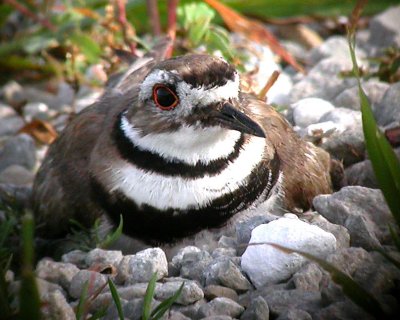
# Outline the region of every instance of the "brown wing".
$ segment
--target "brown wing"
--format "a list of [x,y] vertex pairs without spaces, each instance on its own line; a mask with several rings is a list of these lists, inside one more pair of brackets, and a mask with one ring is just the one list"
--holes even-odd
[[104,118],[104,114],[96,112],[95,104],[82,112],[69,124],[60,136],[50,147],[45,159],[37,174],[33,188],[33,197],[34,207],[39,233],[48,238],[59,236],[68,230],[69,220],[74,219],[81,221],[86,225],[90,225],[96,217],[96,210],[93,214],[88,200],[89,180],[88,167],[90,155],[100,131]]
[[299,208],[306,210],[310,208],[314,197],[319,194],[332,193],[330,174],[330,157],[327,152],[299,138],[285,118],[273,108],[262,101],[256,99],[251,97],[247,97],[247,105],[246,109],[256,117],[264,129],[266,134],[266,138],[276,151],[280,159],[281,163],[280,169],[284,175],[283,191],[285,192],[284,201],[284,205],[290,212]]

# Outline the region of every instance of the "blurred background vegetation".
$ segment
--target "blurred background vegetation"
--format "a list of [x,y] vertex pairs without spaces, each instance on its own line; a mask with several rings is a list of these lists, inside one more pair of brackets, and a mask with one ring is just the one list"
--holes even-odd
[[[228,34],[221,17],[215,10],[200,0],[163,1],[140,0],[4,0],[0,6],[0,83],[4,83],[12,79],[19,81],[36,81],[55,76],[76,85],[83,82],[97,81],[103,72],[107,75],[116,71],[120,63],[121,50],[126,50],[134,55],[143,50],[147,50],[151,44],[154,35],[165,33],[174,18],[168,8],[179,6],[176,28],[177,40],[175,52],[181,53],[203,45],[209,51],[219,50],[229,60],[237,55],[231,51]],[[333,0],[219,0],[224,4],[248,17],[272,25],[291,25],[306,22],[323,22],[330,33],[343,31],[340,18],[347,17],[356,2],[352,0],[337,1]],[[398,3],[398,0],[369,1],[363,15],[369,15],[383,10],[389,6]],[[96,77],[89,77],[88,73],[97,73]],[[99,63],[96,67],[88,68]]]

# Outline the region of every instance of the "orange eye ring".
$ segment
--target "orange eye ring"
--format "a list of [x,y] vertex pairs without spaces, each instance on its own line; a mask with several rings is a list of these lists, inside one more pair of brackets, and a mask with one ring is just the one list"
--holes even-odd
[[167,86],[163,84],[156,84],[153,88],[153,94],[152,94],[154,102],[159,109],[164,110],[170,110],[174,109],[177,105],[179,101],[179,99],[175,92],[170,88]]

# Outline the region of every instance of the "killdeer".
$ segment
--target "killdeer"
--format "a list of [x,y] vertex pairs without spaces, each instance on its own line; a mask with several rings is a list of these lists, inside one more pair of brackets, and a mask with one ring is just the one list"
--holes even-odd
[[68,231],[68,223],[71,217],[89,227],[100,216],[117,225],[122,214],[124,223],[123,233],[147,245],[171,244],[197,235],[204,230],[222,230],[253,210],[283,210],[309,209],[314,195],[331,192],[329,155],[324,151],[300,139],[281,115],[265,103],[248,94],[241,92],[238,72],[224,60],[207,55],[188,55],[161,61],[145,59],[134,64],[112,88],[107,89],[99,101],[78,114],[50,148],[34,183],[34,201],[37,220],[43,234],[49,237],[56,237]]

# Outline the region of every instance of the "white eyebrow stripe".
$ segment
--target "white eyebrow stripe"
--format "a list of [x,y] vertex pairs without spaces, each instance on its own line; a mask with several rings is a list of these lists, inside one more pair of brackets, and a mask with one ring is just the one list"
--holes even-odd
[[181,99],[185,99],[187,103],[193,106],[206,106],[210,104],[219,102],[225,100],[233,99],[237,99],[239,93],[240,81],[238,73],[235,73],[234,80],[229,80],[222,86],[207,88],[203,86],[199,88],[194,88],[190,85],[185,82],[180,82],[177,87],[177,93]]
[[[189,84],[181,80],[177,85],[176,90],[181,102],[182,107],[186,110],[190,109],[194,106],[206,106],[213,103],[217,103],[224,100],[237,99],[239,94],[240,82],[239,74],[235,72],[233,80],[228,80],[225,84],[221,86],[208,88],[203,86],[198,88],[194,88]],[[150,98],[152,94],[153,86],[158,83],[172,84],[175,78],[174,76],[177,72],[173,70],[168,71],[156,69],[146,77],[140,87],[139,98],[142,102]]]

